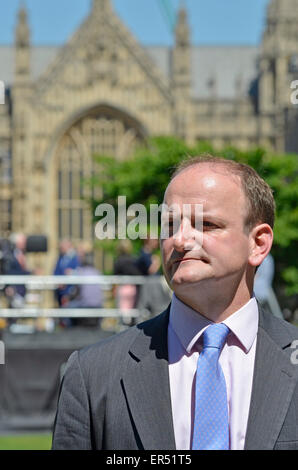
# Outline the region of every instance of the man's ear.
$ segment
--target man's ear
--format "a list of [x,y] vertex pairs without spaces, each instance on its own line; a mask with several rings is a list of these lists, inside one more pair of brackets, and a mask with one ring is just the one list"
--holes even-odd
[[256,226],[251,230],[250,237],[250,254],[248,260],[249,264],[255,267],[259,266],[269,253],[271,249],[273,241],[273,230],[269,225],[264,223]]

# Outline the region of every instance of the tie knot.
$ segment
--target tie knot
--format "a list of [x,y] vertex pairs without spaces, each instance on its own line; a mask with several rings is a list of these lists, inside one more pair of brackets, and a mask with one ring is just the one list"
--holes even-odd
[[222,323],[211,324],[204,332],[203,335],[203,347],[204,349],[208,347],[212,348],[216,348],[221,350],[225,342],[227,336],[229,332],[230,331],[228,327]]

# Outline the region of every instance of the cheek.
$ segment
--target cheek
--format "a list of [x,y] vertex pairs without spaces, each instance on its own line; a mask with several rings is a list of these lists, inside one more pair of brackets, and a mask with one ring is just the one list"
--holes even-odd
[[238,232],[235,234],[225,234],[222,236],[218,236],[215,234],[208,234],[204,235],[203,244],[203,248],[209,256],[213,257],[218,259],[223,258],[232,260],[233,259],[247,256],[249,249],[249,244],[247,238]]
[[202,248],[210,255],[218,253],[219,249],[220,246],[224,245],[224,241],[214,234],[209,233],[203,235],[203,243]]

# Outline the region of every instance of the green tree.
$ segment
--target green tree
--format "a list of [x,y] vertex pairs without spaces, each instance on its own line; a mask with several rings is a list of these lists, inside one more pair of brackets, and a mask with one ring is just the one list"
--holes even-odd
[[98,175],[91,180],[91,184],[98,185],[102,188],[102,198],[91,201],[94,215],[95,206],[105,201],[117,207],[117,199],[119,195],[125,195],[127,199],[127,206],[136,202],[143,204],[149,209],[150,204],[161,204],[170,177],[178,163],[187,156],[192,156],[206,153],[249,164],[264,178],[273,189],[277,206],[274,244],[272,252],[276,262],[275,284],[281,296],[298,295],[298,270],[296,261],[298,244],[298,210],[297,206],[298,190],[298,156],[291,154],[279,155],[271,153],[259,148],[243,151],[232,147],[216,150],[207,142],[200,142],[192,147],[187,146],[183,141],[172,137],[158,137],[150,140],[146,147],[140,148],[128,159],[124,161],[119,161],[109,156],[95,156],[99,170]]

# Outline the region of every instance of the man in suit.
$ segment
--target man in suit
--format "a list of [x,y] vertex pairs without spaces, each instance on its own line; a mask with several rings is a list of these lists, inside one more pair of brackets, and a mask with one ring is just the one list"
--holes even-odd
[[[252,168],[227,160],[205,156],[186,160],[175,172],[166,191],[164,201],[166,205],[170,232],[160,240],[165,277],[174,292],[171,304],[161,315],[101,342],[71,355],[64,376],[60,393],[53,438],[53,449],[147,449],[151,450],[196,449],[298,449],[298,366],[293,359],[293,345],[298,338],[298,329],[288,323],[262,311],[253,294],[253,282],[256,269],[268,254],[272,244],[275,205],[271,189]],[[227,331],[220,346],[210,345],[210,332],[213,328]],[[195,209],[198,205],[204,209],[202,225],[196,225]],[[217,354],[215,369],[210,368],[206,359],[210,351]],[[182,209],[186,206],[192,209],[186,215]],[[176,208],[181,209],[177,225]]]

